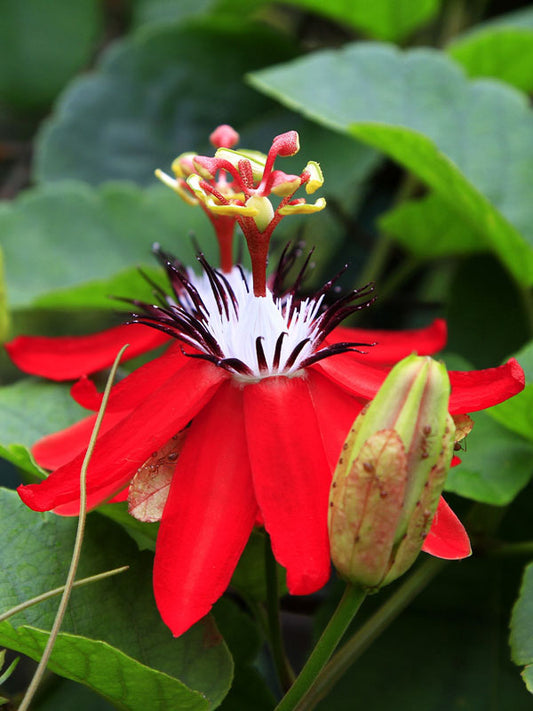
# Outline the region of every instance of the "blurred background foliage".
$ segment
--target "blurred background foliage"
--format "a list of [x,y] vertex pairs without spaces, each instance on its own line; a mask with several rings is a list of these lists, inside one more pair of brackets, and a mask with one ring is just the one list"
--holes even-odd
[[[138,266],[157,274],[149,248],[155,240],[190,264],[195,256],[191,232],[209,257],[213,252],[210,225],[201,211],[184,204],[153,177],[154,168],[168,170],[174,157],[184,151],[210,152],[207,136],[220,123],[231,123],[241,134],[241,146],[266,151],[274,135],[293,128],[300,132],[302,152],[280,167],[296,172],[309,158],[321,162],[328,210],[312,217],[286,219],[278,231],[276,251],[289,239],[302,239],[315,248],[315,269],[306,287],[310,289],[349,262],[344,287],[377,281],[378,302],[360,316],[359,325],[395,329],[424,325],[440,315],[448,319],[449,339],[445,357],[451,367],[491,367],[516,354],[526,373],[527,387],[518,397],[476,417],[476,425],[447,484],[455,508],[466,514],[476,551],[472,560],[448,567],[370,649],[320,708],[356,708],[437,711],[529,710],[533,685],[533,586],[531,513],[533,461],[533,134],[533,4],[500,0],[288,0],[280,3],[261,0],[0,0],[0,338],[6,340],[20,333],[81,334],[121,322],[120,306],[108,296],[147,296]],[[154,533],[118,511],[90,515],[85,574],[132,561],[128,582],[87,591],[74,605],[51,668],[35,709],[182,708],[271,709],[277,691],[268,654],[241,601],[263,599],[261,541],[252,540],[228,596],[214,613],[225,642],[213,630],[211,657],[204,657],[205,635],[196,627],[183,639],[173,640],[157,621],[148,587]],[[24,377],[0,354],[0,483],[9,488],[38,473],[28,449],[39,437],[79,419],[81,410],[69,400],[68,387]],[[3,545],[0,609],[63,582],[72,523],[29,513],[10,491],[2,491],[0,523]],[[287,646],[297,665],[339,594],[334,582],[311,599],[283,601]],[[49,630],[53,606],[0,624],[0,644],[37,658],[43,638],[26,626]],[[120,697],[100,670],[84,674],[96,640],[105,640],[107,659],[125,685],[143,670],[142,690]],[[27,662],[3,685],[2,695],[15,699],[29,677]],[[145,638],[134,638],[120,609],[126,604]],[[144,605],[127,597],[130,586],[143,590]],[[367,604],[362,620],[381,604],[385,592]],[[46,529],[53,556],[38,539]],[[100,608],[107,610],[99,625],[92,622]],[[111,541],[104,555],[98,541]]]

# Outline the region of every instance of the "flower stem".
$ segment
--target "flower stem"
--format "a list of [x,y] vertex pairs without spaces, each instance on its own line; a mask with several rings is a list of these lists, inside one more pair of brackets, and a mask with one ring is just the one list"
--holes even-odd
[[522,285],[518,284],[518,288],[521,298],[529,330],[530,337],[533,337],[533,294],[531,289],[527,288]]
[[523,542],[503,543],[497,545],[490,551],[489,555],[500,557],[516,556],[529,556],[533,555],[533,541],[521,541]]
[[345,591],[334,613],[306,663],[292,687],[276,708],[276,711],[302,711],[311,707],[307,703],[306,698],[309,690],[313,685],[317,677],[330,658],[335,649],[366,596],[366,591],[361,587],[351,584],[347,584]]
[[273,555],[269,536],[265,534],[265,573],[267,593],[267,598],[268,634],[272,655],[277,672],[281,687],[284,692],[289,689],[294,681],[295,676],[285,653],[281,631],[281,625],[279,611],[278,586],[278,580],[276,560]]
[[379,281],[383,273],[391,252],[391,242],[389,237],[385,233],[380,233],[377,237],[372,251],[362,271],[358,276],[358,283],[363,284]]
[[19,707],[19,711],[27,711],[44,674],[62,623],[68,604],[74,583],[80,557],[84,534],[87,509],[86,475],[106,408],[112,386],[120,360],[127,346],[124,346],[117,355],[109,375],[100,408],[93,429],[86,454],[81,467],[80,476],[80,503],[77,532],[71,561],[64,589],[49,637],[38,666]]
[[313,709],[328,693],[350,667],[353,663],[418,595],[444,567],[446,562],[439,559],[431,558],[418,567],[415,571],[361,627],[335,655],[327,665],[317,676],[315,681],[302,698],[299,706],[293,707],[299,711],[306,709]]

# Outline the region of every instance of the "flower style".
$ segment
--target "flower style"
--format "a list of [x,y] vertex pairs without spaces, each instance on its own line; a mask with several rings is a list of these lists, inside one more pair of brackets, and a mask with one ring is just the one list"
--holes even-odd
[[[156,253],[166,270],[170,285],[169,293],[154,285],[157,304],[135,302],[131,324],[88,337],[51,339],[20,337],[6,346],[12,358],[23,370],[59,380],[80,377],[71,394],[87,410],[97,411],[102,398],[87,375],[111,363],[121,345],[130,342],[129,357],[167,341],[167,350],[114,385],[87,476],[88,503],[91,508],[116,496],[129,498],[130,512],[143,520],[161,520],[154,564],[154,592],[161,616],[176,636],[204,616],[225,590],[253,527],[259,523],[270,533],[274,555],[287,571],[287,585],[292,594],[310,594],[324,585],[331,574],[327,524],[328,497],[332,474],[348,430],[365,404],[374,397],[392,364],[413,352],[429,355],[444,347],[445,325],[440,319],[428,328],[394,333],[341,327],[341,320],[372,303],[371,284],[326,304],[333,290],[334,279],[313,296],[299,300],[297,293],[306,265],[289,288],[284,284],[296,253],[286,250],[274,275],[266,278],[266,253],[272,222],[279,219],[279,206],[261,232],[258,214],[231,213],[233,208],[250,207],[250,199],[217,196],[202,178],[191,182],[205,198],[204,206],[218,215],[221,205],[239,220],[253,261],[251,277],[238,265],[215,270],[200,255],[201,277],[158,248]],[[77,514],[79,506],[79,472],[95,414],[71,427],[41,440],[33,449],[37,462],[53,472],[42,483],[19,487],[20,496],[33,510],[52,510],[65,515]],[[467,373],[451,372],[451,415],[487,408],[521,391],[524,381],[520,366],[513,359],[501,367]],[[423,549],[439,557],[460,558],[470,554],[469,541],[462,526],[442,498]],[[283,155],[285,145],[275,140],[260,180],[275,186],[271,155]],[[235,172],[225,147],[224,169],[234,177],[248,174],[240,157]],[[196,158],[194,163],[214,176],[212,160]],[[252,178],[242,180],[243,195],[248,196]]]
[[[269,242],[274,229],[283,217],[290,214],[318,212],[326,206],[324,197],[311,204],[306,202],[304,198],[293,198],[296,192],[303,184],[308,195],[314,192],[323,185],[323,177],[318,163],[310,161],[298,177],[273,168],[276,157],[293,157],[299,150],[299,137],[296,131],[290,131],[275,137],[267,155],[251,150],[231,150],[240,137],[230,126],[221,125],[211,134],[210,139],[213,145],[218,148],[214,157],[202,156],[192,153],[185,153],[177,157],[172,165],[175,179],[159,170],[155,174],[190,204],[200,204],[213,224],[219,244],[221,259],[221,270],[225,273],[230,272],[233,265],[232,246],[234,228],[237,221],[241,227],[252,256],[254,292],[256,296],[265,296],[265,276]],[[275,209],[269,197],[272,194],[282,199]]]

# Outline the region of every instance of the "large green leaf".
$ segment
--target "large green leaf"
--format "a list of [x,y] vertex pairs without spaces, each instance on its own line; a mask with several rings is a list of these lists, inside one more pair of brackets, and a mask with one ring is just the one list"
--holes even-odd
[[[15,201],[0,206],[0,228],[5,256],[8,298],[12,309],[37,305],[51,308],[86,307],[116,309],[125,307],[110,299],[110,295],[144,298],[150,294],[150,289],[136,271],[137,266],[156,266],[156,261],[151,253],[152,243],[157,242],[189,264],[194,264],[194,245],[188,237],[192,230],[208,257],[213,255],[214,243],[209,222],[200,209],[189,206],[169,189],[158,185],[146,190],[127,183],[107,184],[96,189],[79,182],[60,182],[26,191]],[[28,259],[28,255],[34,255],[35,264]]]
[[184,151],[213,152],[206,138],[218,122],[232,123],[241,132],[241,146],[266,151],[276,134],[292,129],[300,131],[302,150],[294,159],[281,161],[279,167],[299,173],[307,160],[320,161],[326,175],[325,194],[334,194],[338,201],[346,201],[361,193],[360,184],[377,163],[378,155],[360,143],[309,122],[261,97],[243,85],[241,78],[244,70],[291,57],[295,53],[284,36],[254,25],[228,24],[220,20],[186,25],[163,25],[124,41],[110,50],[96,72],[76,83],[67,91],[41,137],[37,149],[37,177],[43,180],[75,178],[94,184],[119,178],[145,184],[152,181],[155,167],[167,169],[174,157]]
[[466,452],[459,452],[462,463],[450,470],[446,483],[446,490],[483,503],[501,506],[509,504],[527,484],[533,475],[533,444],[503,427],[485,413],[480,412],[473,415],[475,426],[466,439]]
[[287,64],[254,73],[249,78],[255,87],[320,123],[353,136],[379,149],[412,171],[475,229],[486,236],[487,241],[515,276],[525,284],[533,284],[533,204],[530,199],[531,169],[533,162],[533,115],[525,98],[513,89],[488,80],[469,81],[451,60],[435,50],[419,49],[403,53],[392,47],[357,42],[338,50],[323,51]]
[[27,378],[11,385],[0,388],[0,442],[7,445],[14,443],[29,446],[41,437],[68,426],[88,413],[70,398],[68,385],[46,382],[31,378]]
[[513,661],[519,665],[526,665],[522,674],[528,690],[533,693],[533,562],[526,567],[519,596],[514,608],[511,620],[511,631],[510,642]]
[[134,27],[138,28],[144,25],[162,22],[171,22],[182,21],[208,12],[214,4],[216,0],[132,0],[132,19]]
[[[190,267],[196,266],[195,241],[213,264],[217,264],[218,255],[211,224],[200,208],[190,207],[168,188],[158,185],[142,189],[130,183],[107,183],[97,188],[75,181],[64,181],[40,186],[25,192],[17,200],[0,205],[0,223],[5,253],[8,300],[13,309],[36,307],[55,309],[97,308],[111,310],[129,310],[128,304],[109,297],[124,297],[152,301],[152,287],[138,273],[139,266],[155,280],[166,286],[166,280],[150,250],[155,241]],[[316,215],[288,217],[279,227],[277,244],[280,248],[297,233],[311,246],[317,247],[317,269],[312,273],[315,283],[325,275],[320,267],[339,243],[342,227],[331,211],[326,210]],[[355,151],[363,160],[356,168],[350,167],[349,185],[353,190],[375,162],[375,156],[366,155],[354,144]],[[336,148],[325,163],[340,153],[339,165],[347,165],[346,156],[333,133],[329,144]],[[36,268],[28,262],[28,253],[43,255]],[[273,250],[270,264],[275,265],[277,251]],[[340,182],[333,180],[340,192]]]
[[325,2],[318,0],[284,0],[284,4],[289,4],[313,11],[363,31],[371,37],[378,39],[394,41],[403,39],[434,16],[438,11],[440,4],[440,0],[374,0],[370,2],[366,0],[329,0]]
[[469,75],[475,77],[495,77],[527,92],[533,91],[533,10],[529,8],[522,11],[500,16],[491,21],[480,25],[454,39],[447,48],[450,55],[464,67]]
[[[139,554],[133,544],[118,527],[97,515],[90,515],[78,576],[83,577],[128,563],[131,569],[120,576],[74,590],[63,626],[49,664],[51,670],[89,686],[116,704],[118,708],[135,710],[181,708],[195,710],[215,708],[227,693],[232,675],[231,657],[211,618],[207,618],[176,640],[162,622],[155,607],[151,585],[151,556],[146,553]],[[15,492],[0,489],[2,551],[0,555],[3,574],[0,580],[0,611],[64,583],[77,521],[47,513],[35,513],[25,507]],[[58,603],[57,599],[50,599],[15,616],[0,625],[0,643],[37,658],[45,643]]]
[[515,282],[497,259],[490,254],[470,256],[457,261],[447,287],[445,316],[448,324],[448,339],[447,348],[465,357],[477,368],[485,368],[492,367],[506,360],[511,352],[517,350],[528,339],[530,326],[524,304],[524,298]]
[[506,427],[520,434],[533,442],[533,340],[515,355],[524,370],[526,381],[526,386],[523,391],[511,399],[491,408],[490,413],[495,419]]
[[178,21],[182,22],[187,19],[209,14],[227,15],[235,19],[240,19],[253,13],[253,11],[265,4],[269,0],[133,0],[133,23],[136,28],[143,25],[174,22]]
[[96,0],[51,0],[47,2],[40,0],[26,0],[19,2],[0,0],[0,100],[14,106],[33,109],[45,106],[55,97],[71,77],[88,62],[94,49],[101,22],[101,3]]
[[380,228],[386,233],[397,240],[403,247],[417,257],[424,259],[437,258],[454,254],[465,254],[487,249],[488,245],[481,234],[473,229],[463,217],[453,210],[437,195],[431,194],[419,200],[410,200],[400,204],[385,214],[379,221]]
[[36,465],[28,448],[43,436],[67,427],[88,413],[73,401],[69,394],[69,386],[28,378],[11,385],[0,388],[0,456],[31,475],[42,478],[43,473]]
[[223,598],[217,602],[212,610],[219,628],[232,654],[235,665],[235,675],[231,689],[221,706],[221,711],[271,711],[275,705],[275,700],[265,681],[259,673],[258,669],[254,666],[262,645],[262,641],[257,624],[253,622],[252,618],[237,606],[232,600]]
[[7,301],[7,294],[4,267],[4,259],[2,250],[0,247],[0,344],[6,340],[9,330],[10,322]]
[[184,151],[209,151],[208,136],[218,123],[231,123],[241,130],[273,108],[273,103],[246,87],[242,81],[243,72],[295,56],[291,44],[283,34],[256,25],[218,20],[158,26],[115,44],[104,56],[97,71],[76,81],[63,96],[38,142],[36,158],[36,175],[39,180],[55,180],[59,178],[78,178],[94,184],[106,179],[126,179],[145,184],[154,181],[153,172],[156,167],[167,169],[174,157]]
[[[48,666],[50,670],[67,678],[85,684],[99,692],[119,709],[130,710],[151,708],[166,709],[174,707],[190,711],[200,711],[209,707],[202,695],[191,690],[171,677],[148,668],[110,645],[103,642],[61,632],[56,643],[52,657]],[[14,630],[8,622],[0,623],[0,636],[3,644],[36,660],[40,658],[48,639],[48,633],[30,626],[24,625]]]
[[75,708],[78,711],[113,711],[115,707],[103,698],[88,688],[64,678],[58,677],[54,679],[49,679],[45,695],[41,694],[35,707],[36,711],[70,711]]

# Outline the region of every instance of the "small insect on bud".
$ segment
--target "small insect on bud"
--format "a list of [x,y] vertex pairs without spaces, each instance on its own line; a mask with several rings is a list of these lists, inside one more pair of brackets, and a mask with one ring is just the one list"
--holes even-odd
[[404,359],[393,368],[373,400],[357,418],[346,442],[344,451],[334,474],[331,491],[328,522],[332,560],[340,575],[347,580],[370,589],[376,589],[391,582],[404,573],[414,562],[430,529],[453,454],[455,426],[448,412],[450,385],[445,366],[429,358],[412,355]]

